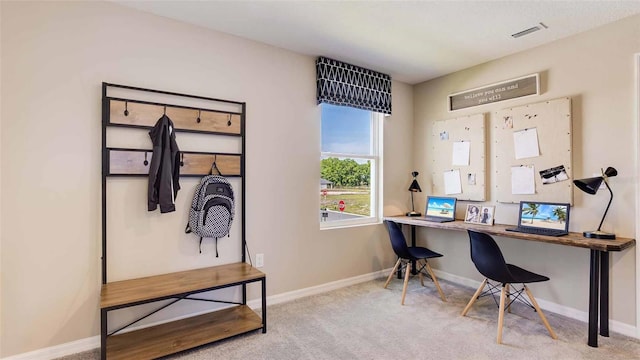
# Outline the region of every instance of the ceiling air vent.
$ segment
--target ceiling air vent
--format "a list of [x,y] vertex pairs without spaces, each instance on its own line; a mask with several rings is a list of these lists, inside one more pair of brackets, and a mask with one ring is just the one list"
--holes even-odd
[[510,35],[514,38],[518,38],[532,33],[543,29],[547,29],[548,27],[540,21],[539,25],[538,25]]

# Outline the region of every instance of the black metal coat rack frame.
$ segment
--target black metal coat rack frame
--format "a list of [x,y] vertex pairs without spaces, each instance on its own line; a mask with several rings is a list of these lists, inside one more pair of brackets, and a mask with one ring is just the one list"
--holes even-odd
[[[266,333],[266,275],[246,262],[246,226],[245,125],[246,103],[114,84],[102,83],[102,286],[100,303],[101,313],[101,359],[152,359],[258,329]],[[148,176],[153,149],[112,147],[107,146],[107,128],[115,127],[151,129],[163,114],[171,118],[176,132],[188,132],[241,138],[241,153],[180,151],[180,176],[202,177],[210,173],[213,167],[226,177],[241,177],[241,215],[235,218],[241,222],[241,262],[108,283],[107,258],[107,178],[112,177],[132,176],[137,177]],[[233,306],[188,318],[116,335],[124,329],[180,300],[193,300],[221,303]],[[108,333],[108,313],[113,310],[169,299],[172,301],[126,325]],[[241,285],[242,291],[242,301],[211,300],[193,296],[202,293]],[[247,283],[261,282],[262,288],[262,317],[247,306]],[[232,111],[191,106],[184,104],[202,103],[241,110]],[[110,90],[117,93],[136,94],[135,98],[109,96]],[[166,99],[176,103],[146,101],[148,97]],[[202,335],[194,337],[195,332]]]

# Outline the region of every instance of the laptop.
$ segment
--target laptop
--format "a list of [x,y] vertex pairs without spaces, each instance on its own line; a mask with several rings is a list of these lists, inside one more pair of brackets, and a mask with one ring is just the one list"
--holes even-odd
[[568,203],[536,202],[531,201],[520,201],[518,226],[515,228],[507,228],[506,231],[512,231],[517,232],[551,236],[562,236],[568,234],[570,207]]
[[455,221],[455,212],[457,199],[453,197],[444,197],[428,196],[426,205],[425,216],[420,219],[435,222],[446,222]]

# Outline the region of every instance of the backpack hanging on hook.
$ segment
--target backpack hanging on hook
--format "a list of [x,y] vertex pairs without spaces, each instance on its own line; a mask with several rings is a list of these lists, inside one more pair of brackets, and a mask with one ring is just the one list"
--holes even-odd
[[214,155],[214,160],[213,162],[210,170],[209,175],[217,175],[214,173],[214,169],[216,173],[217,172],[218,175],[223,176],[221,172],[217,166],[217,161],[216,163],[217,157],[217,155]]
[[[230,228],[234,217],[235,208],[233,188],[229,182],[220,172],[214,159],[210,173],[210,175],[204,176],[196,188],[189,214],[189,220],[185,229],[185,233],[193,233],[200,236],[199,252],[202,253],[201,246],[203,238],[215,238],[216,253],[216,257],[219,257],[217,246],[217,239],[229,235]],[[220,175],[213,175],[214,169]]]

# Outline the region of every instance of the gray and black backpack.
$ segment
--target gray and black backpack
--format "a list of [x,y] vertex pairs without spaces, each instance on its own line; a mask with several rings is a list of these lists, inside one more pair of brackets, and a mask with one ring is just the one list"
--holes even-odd
[[218,257],[217,244],[218,238],[228,236],[234,215],[234,196],[233,189],[229,182],[225,177],[218,175],[207,175],[201,179],[200,183],[196,188],[189,215],[189,221],[185,229],[185,233],[193,233],[200,236],[200,254],[201,252],[202,238],[215,238],[216,244],[216,257]]

